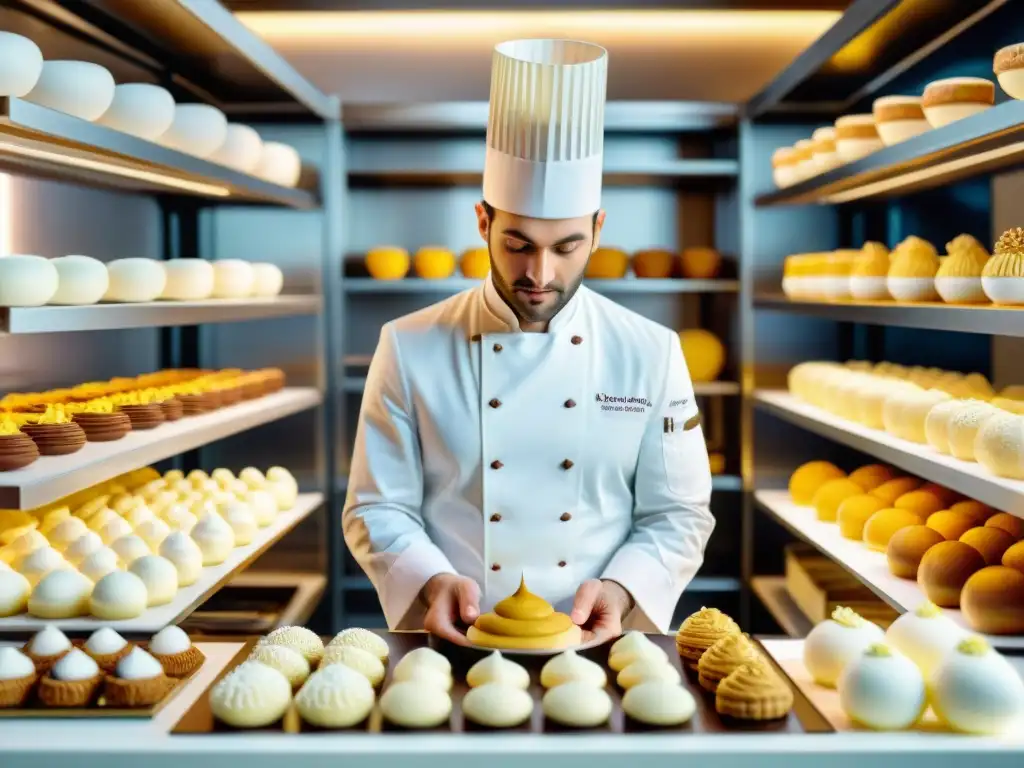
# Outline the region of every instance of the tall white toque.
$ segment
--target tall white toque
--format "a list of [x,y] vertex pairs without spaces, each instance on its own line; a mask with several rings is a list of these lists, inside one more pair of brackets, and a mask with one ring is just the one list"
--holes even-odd
[[486,156],[483,180],[483,199],[497,209],[532,218],[563,219],[592,214],[600,209],[608,51],[595,44],[566,40],[525,39],[497,44],[493,58]]

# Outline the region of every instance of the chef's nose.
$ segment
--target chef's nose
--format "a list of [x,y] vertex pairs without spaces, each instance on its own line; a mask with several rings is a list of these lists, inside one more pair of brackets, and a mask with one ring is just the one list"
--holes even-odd
[[543,288],[555,280],[554,266],[554,257],[548,253],[546,249],[539,249],[536,254],[531,256],[526,266],[526,275],[536,287]]

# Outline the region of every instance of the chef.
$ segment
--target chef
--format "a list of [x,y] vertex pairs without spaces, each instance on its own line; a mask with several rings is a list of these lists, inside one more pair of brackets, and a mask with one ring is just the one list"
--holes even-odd
[[478,227],[490,251],[491,272],[482,285],[385,325],[369,369],[357,429],[343,520],[345,542],[376,588],[390,629],[424,629],[465,645],[464,627],[516,590],[521,580],[590,633],[612,636],[626,629],[667,632],[679,597],[700,566],[715,521],[709,511],[711,475],[692,386],[677,334],[589,290],[582,282],[589,257],[598,244],[605,214],[600,208],[607,52],[584,42],[533,39],[501,43],[494,52],[482,202],[477,205]]

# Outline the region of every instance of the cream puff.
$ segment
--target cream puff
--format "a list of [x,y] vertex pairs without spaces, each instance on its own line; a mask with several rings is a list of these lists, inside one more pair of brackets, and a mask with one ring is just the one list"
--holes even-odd
[[152,637],[148,646],[148,651],[159,662],[168,676],[175,678],[184,678],[190,676],[201,667],[205,659],[202,653],[192,642],[187,633],[178,627],[171,625],[161,630]]
[[53,665],[50,671],[40,679],[37,695],[46,706],[67,708],[88,706],[94,697],[103,680],[103,673],[95,660],[79,649],[73,648]]
[[236,728],[261,728],[278,721],[283,717],[292,700],[292,687],[286,677],[277,670],[258,661],[249,660],[239,665],[214,685],[210,690],[209,701],[212,713],[217,720]]
[[117,662],[131,651],[133,646],[114,630],[108,627],[101,627],[92,633],[83,645],[83,649],[99,666],[105,673],[112,673],[116,667]]
[[134,647],[131,652],[117,663],[114,674],[106,677],[104,688],[104,695],[109,705],[116,707],[137,707],[152,706],[161,700],[174,686],[174,680],[166,675],[162,666],[153,656],[138,647]]
[[[294,699],[296,709],[303,721],[317,727],[330,729],[349,728],[366,720],[373,708],[375,701],[375,692],[365,677],[344,665],[338,664],[318,670],[305,683]],[[276,649],[292,653],[289,649],[278,647]]]

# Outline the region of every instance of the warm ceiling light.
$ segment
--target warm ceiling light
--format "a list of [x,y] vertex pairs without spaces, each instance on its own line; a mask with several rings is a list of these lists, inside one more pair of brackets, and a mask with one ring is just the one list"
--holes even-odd
[[349,40],[357,43],[402,38],[412,43],[449,44],[455,39],[470,40],[493,36],[503,39],[522,37],[608,36],[618,40],[670,39],[711,43],[722,39],[757,42],[767,38],[782,39],[817,37],[842,15],[833,11],[712,11],[692,10],[674,11],[594,10],[587,11],[393,11],[343,12],[245,12],[236,14],[240,21],[262,37],[277,42],[292,40],[334,42]]

